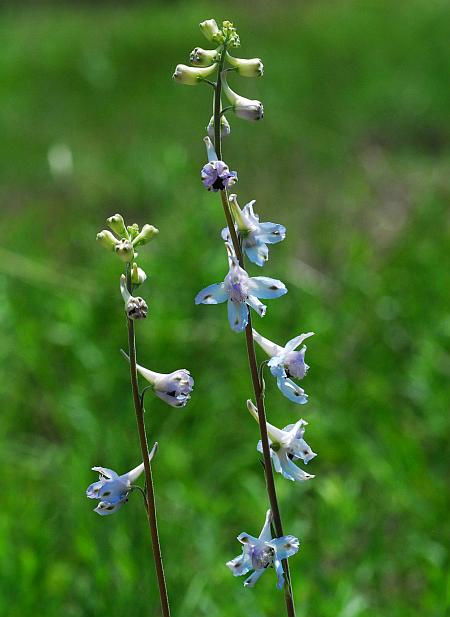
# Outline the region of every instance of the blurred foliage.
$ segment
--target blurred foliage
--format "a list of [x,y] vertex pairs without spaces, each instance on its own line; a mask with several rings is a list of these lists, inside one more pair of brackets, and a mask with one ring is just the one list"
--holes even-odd
[[264,576],[253,591],[244,589],[223,564],[239,552],[238,532],[258,533],[267,504],[256,446],[259,431],[244,406],[251,391],[242,338],[229,330],[224,307],[194,307],[192,298],[201,287],[223,278],[227,264],[217,235],[223,224],[219,199],[201,189],[198,172],[205,159],[202,136],[210,115],[211,93],[209,87],[185,88],[171,82],[172,69],[197,45],[204,45],[197,24],[204,18],[232,19],[240,29],[242,57],[261,56],[267,69],[262,80],[230,79],[238,92],[265,102],[266,118],[254,125],[229,117],[233,133],[225,145],[225,158],[239,173],[238,193],[242,204],[255,197],[262,220],[275,220],[289,227],[286,242],[273,248],[265,274],[285,280],[290,294],[270,305],[259,331],[280,343],[308,329],[317,333],[308,346],[307,407],[297,408],[280,396],[272,379],[267,379],[267,403],[272,423],[284,426],[302,415],[310,421],[306,438],[319,455],[308,468],[317,478],[303,487],[276,477],[286,530],[302,538],[301,552],[291,560],[299,615],[350,617],[445,616],[450,606],[448,571],[448,395],[450,319],[448,312],[448,262],[450,5],[443,0],[317,2],[229,4],[227,10],[218,2],[111,5],[11,5],[1,12],[0,97],[1,146],[0,359],[2,506],[0,510],[0,614],[10,617],[158,615],[158,603],[145,519],[138,494],[117,515],[104,519],[93,514],[83,491],[95,478],[89,467],[102,464],[124,472],[140,460],[126,366],[118,351],[126,342],[122,302],[117,291],[121,264],[94,243],[108,215],[120,210],[130,222],[153,223],[161,235],[140,253],[150,278],[143,293],[150,304],[150,318],[138,327],[140,363],[163,372],[187,366],[197,380],[194,396],[186,409],[174,410],[155,398],[148,406],[148,426],[161,446],[154,466],[163,550],[174,615],[278,617],[284,610],[273,576]]

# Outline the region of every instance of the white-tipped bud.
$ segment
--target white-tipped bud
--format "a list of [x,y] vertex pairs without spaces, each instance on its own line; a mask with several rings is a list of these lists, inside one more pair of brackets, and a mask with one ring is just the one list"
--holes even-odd
[[117,255],[120,259],[126,263],[131,262],[134,256],[134,251],[133,246],[129,240],[122,239],[115,245],[114,249]]
[[221,42],[223,38],[222,32],[219,28],[215,19],[211,19],[201,22],[199,25],[200,28],[205,37],[211,42]]
[[121,294],[125,304],[125,311],[129,319],[137,320],[146,318],[148,311],[148,307],[144,299],[140,297],[136,297],[132,296],[128,290],[125,275],[122,274],[120,280],[120,288]]
[[110,228],[120,237],[127,237],[128,235],[125,225],[123,217],[119,214],[115,214],[107,219],[107,223]]
[[240,118],[254,121],[263,119],[264,111],[262,103],[257,100],[251,100],[241,96],[236,93],[228,86],[225,75],[225,71],[222,74],[222,87],[225,95],[232,105],[234,113]]
[[[231,129],[230,125],[228,121],[223,114],[220,119],[220,133],[222,138],[226,137],[231,134]],[[207,131],[208,135],[213,140],[215,136],[214,127],[214,116],[212,116],[209,123],[207,127]]]
[[196,85],[200,83],[203,79],[206,79],[213,74],[217,67],[217,63],[216,63],[208,67],[203,68],[199,67],[192,67],[182,64],[178,64],[173,75],[174,80],[181,84],[188,85]]
[[131,280],[134,285],[140,285],[144,283],[147,277],[147,276],[144,270],[138,267],[136,263],[133,263],[131,271]]
[[206,50],[200,47],[195,47],[190,55],[190,63],[197,67],[208,67],[217,60],[218,53],[219,53],[218,49],[214,50]]
[[155,227],[153,225],[145,224],[139,234],[134,238],[132,242],[133,246],[137,246],[145,244],[150,241],[153,237],[159,233],[159,230]]
[[96,237],[97,241],[101,243],[105,248],[112,251],[119,242],[119,240],[108,230],[104,230],[99,232]]
[[259,58],[247,59],[243,59],[232,57],[227,51],[226,56],[227,60],[231,66],[235,68],[240,75],[246,77],[255,77],[262,76],[264,72],[264,66],[262,62]]

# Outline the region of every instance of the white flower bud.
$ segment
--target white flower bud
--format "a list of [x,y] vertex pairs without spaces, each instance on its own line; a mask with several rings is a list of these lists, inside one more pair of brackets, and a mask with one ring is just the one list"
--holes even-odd
[[204,21],[199,24],[199,26],[202,32],[207,39],[212,42],[220,42],[223,37],[222,33],[218,26],[216,21],[214,19],[210,19]]
[[[222,138],[226,137],[231,133],[231,129],[230,125],[228,121],[223,114],[220,119],[220,133]],[[215,136],[214,131],[214,114],[210,120],[209,125],[208,123],[207,130],[208,136],[213,140]]]
[[174,80],[181,84],[188,85],[196,85],[200,83],[202,79],[206,79],[216,71],[217,63],[216,63],[208,67],[203,68],[199,67],[192,67],[182,64],[178,64],[173,75]]
[[153,237],[159,233],[159,230],[152,225],[145,224],[139,234],[134,238],[132,242],[133,246],[137,246],[145,244],[150,241]]
[[259,58],[249,59],[241,59],[232,57],[227,51],[226,58],[230,65],[237,69],[238,74],[245,77],[253,77],[262,76],[264,71],[264,67],[262,62]]
[[133,245],[127,239],[122,239],[115,245],[114,249],[119,258],[126,263],[131,262],[134,256],[134,252]]
[[106,249],[113,250],[120,241],[108,230],[103,230],[97,234],[96,238]]
[[262,103],[257,100],[251,100],[241,96],[236,93],[228,86],[225,75],[225,72],[222,72],[222,87],[225,95],[233,106],[233,110],[237,116],[244,119],[253,121],[262,119],[264,115],[264,111]]
[[120,237],[128,237],[127,231],[125,225],[123,217],[119,214],[115,214],[107,219],[108,226]]
[[206,50],[197,46],[190,54],[190,61],[194,66],[201,67],[207,67],[216,61],[218,54],[218,50]]
[[144,270],[138,267],[136,263],[133,263],[131,273],[131,280],[134,285],[140,285],[144,283],[147,277],[147,276]]

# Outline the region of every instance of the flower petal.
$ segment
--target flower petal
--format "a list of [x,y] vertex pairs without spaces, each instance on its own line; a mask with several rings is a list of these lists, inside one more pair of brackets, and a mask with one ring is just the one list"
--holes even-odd
[[248,283],[249,291],[251,294],[263,299],[270,299],[277,298],[287,293],[287,290],[285,286],[281,281],[267,277],[258,277],[250,277]]
[[122,500],[122,501],[112,504],[105,502],[101,501],[93,511],[102,516],[110,515],[114,513],[121,508],[123,504],[128,500],[126,499]]
[[258,569],[260,570],[256,570],[245,580],[244,585],[246,587],[253,588],[256,583],[265,571],[265,569]]
[[195,298],[195,304],[218,304],[227,301],[227,293],[224,286],[224,282],[217,284],[213,284],[203,289],[199,292]]
[[121,478],[105,482],[99,490],[96,496],[103,501],[109,504],[115,504],[125,499],[130,489],[130,486],[128,482],[125,482]]
[[248,245],[244,239],[242,247],[245,252],[249,260],[253,263],[261,267],[268,261],[268,253],[269,255],[268,247],[262,242],[257,242],[257,244]]
[[253,308],[259,315],[261,318],[265,315],[267,307],[262,303],[260,302],[256,296],[250,295],[247,300],[247,304]]
[[259,224],[258,239],[262,242],[272,244],[277,243],[285,239],[286,233],[286,228],[282,225],[269,222]]
[[267,542],[271,540],[272,539],[271,528],[272,517],[271,510],[267,510],[265,522],[261,531],[258,538],[259,541]]
[[302,388],[296,384],[290,379],[282,376],[277,376],[277,385],[279,389],[282,393],[286,397],[293,402],[299,404],[306,404],[308,400],[308,396]]
[[254,546],[258,545],[259,541],[259,539],[246,533],[247,532],[243,532],[237,537],[238,541],[245,545]]
[[234,576],[240,576],[245,574],[252,569],[251,560],[246,555],[242,554],[227,562],[226,564],[229,568]]
[[305,340],[310,337],[314,335],[314,332],[309,332],[305,334],[302,334],[290,340],[286,343],[285,348],[284,347],[285,352],[289,352],[294,350]]
[[248,322],[248,308],[246,302],[234,302],[228,299],[228,317],[231,329],[237,332],[241,332],[244,331]]
[[315,478],[315,476],[307,473],[302,469],[298,467],[288,456],[286,450],[281,450],[277,453],[280,463],[282,476],[292,481],[304,481]]
[[284,352],[284,348],[264,337],[255,330],[252,330],[254,340],[258,343],[261,348],[270,356],[276,356]]
[[93,467],[92,470],[95,471],[99,472],[101,481],[102,477],[107,480],[111,480],[119,477],[117,473],[113,470],[107,468],[101,467]]
[[86,493],[87,497],[91,499],[99,498],[98,497],[98,493],[100,489],[103,485],[105,481],[99,481],[92,484],[87,488]]
[[291,556],[295,554],[299,549],[300,544],[298,538],[291,535],[281,537],[272,540],[267,543],[275,549],[277,554],[277,558],[281,560],[286,559]]
[[276,556],[273,563],[277,578],[277,586],[276,584],[277,589],[282,589],[284,584],[284,573],[282,564],[280,559]]

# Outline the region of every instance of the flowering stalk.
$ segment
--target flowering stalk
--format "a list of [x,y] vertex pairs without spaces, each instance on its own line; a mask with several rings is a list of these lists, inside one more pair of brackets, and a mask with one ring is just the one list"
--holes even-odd
[[[163,562],[158,531],[156,506],[154,493],[154,489],[151,466],[149,458],[149,450],[144,418],[144,411],[143,400],[139,392],[137,370],[135,328],[133,319],[127,317],[128,337],[128,344],[130,364],[130,377],[138,431],[140,444],[143,460],[145,477],[146,507],[158,585],[160,597],[161,607],[163,617],[170,617],[170,608],[165,578]],[[126,267],[127,288],[129,293],[132,294],[131,268],[128,263]]]
[[[252,319],[249,311],[248,321],[245,330],[247,355],[256,403],[262,446],[267,493],[273,518],[273,523],[277,537],[284,536],[282,521],[277,496],[271,460],[270,446],[268,438],[263,388],[260,380],[252,331]],[[220,125],[221,107],[222,75],[223,66],[226,55],[226,43],[224,43],[218,69],[217,80],[214,93],[214,144],[218,159],[222,161],[222,150]],[[233,247],[241,268],[245,269],[244,257],[232,217],[227,191],[225,187],[220,192],[221,201]],[[284,558],[283,565],[286,580],[284,588],[287,617],[295,617],[296,613],[293,597],[291,580],[288,561]]]

